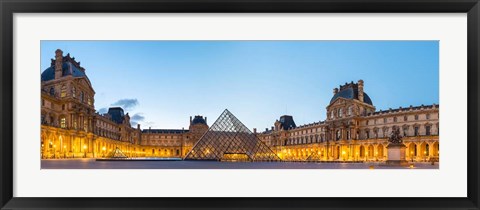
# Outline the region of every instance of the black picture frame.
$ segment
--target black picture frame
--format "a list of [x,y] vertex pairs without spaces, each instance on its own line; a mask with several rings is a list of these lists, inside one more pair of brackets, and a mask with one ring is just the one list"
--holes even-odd
[[[478,0],[316,0],[194,0],[93,0],[89,1],[71,0],[0,0],[1,16],[1,54],[0,58],[1,70],[1,76],[0,95],[1,101],[0,155],[1,159],[0,170],[0,206],[4,209],[67,209],[71,208],[80,209],[321,209],[384,209],[388,208],[397,209],[479,209],[479,175],[479,123],[479,62],[480,58],[479,47],[479,22],[480,6]],[[412,197],[396,198],[239,198],[40,198],[13,197],[13,116],[14,105],[13,100],[13,16],[16,13],[154,13],[154,12],[177,13],[201,13],[205,12],[220,13],[247,13],[251,12],[280,13],[414,13],[467,13],[468,41],[468,155],[468,178],[467,198],[416,198]]]

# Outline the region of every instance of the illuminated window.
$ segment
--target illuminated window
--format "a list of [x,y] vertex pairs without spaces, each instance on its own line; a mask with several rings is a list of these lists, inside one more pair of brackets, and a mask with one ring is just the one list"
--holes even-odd
[[60,120],[60,124],[61,128],[66,128],[66,118],[64,117],[63,116]]
[[60,93],[61,98],[65,97],[67,94],[67,89],[65,85],[64,84],[61,88],[61,95]]

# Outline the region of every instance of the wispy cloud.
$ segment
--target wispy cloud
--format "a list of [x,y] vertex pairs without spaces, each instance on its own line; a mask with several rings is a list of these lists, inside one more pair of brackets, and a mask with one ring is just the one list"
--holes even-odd
[[137,113],[133,115],[130,119],[134,121],[142,121],[146,118],[143,116],[143,113]]
[[114,106],[118,106],[122,107],[125,111],[130,111],[137,106],[139,102],[138,101],[137,99],[121,99],[116,102],[110,105]]

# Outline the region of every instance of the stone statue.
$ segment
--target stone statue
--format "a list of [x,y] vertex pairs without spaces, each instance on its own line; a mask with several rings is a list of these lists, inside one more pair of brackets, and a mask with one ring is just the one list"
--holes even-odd
[[390,143],[397,144],[401,144],[402,142],[402,135],[401,137],[399,129],[394,129],[391,133],[391,134],[388,140]]

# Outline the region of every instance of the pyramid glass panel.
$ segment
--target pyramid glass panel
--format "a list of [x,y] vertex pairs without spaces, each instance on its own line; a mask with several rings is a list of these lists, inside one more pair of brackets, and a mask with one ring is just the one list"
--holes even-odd
[[112,158],[127,158],[127,157],[117,146],[116,149],[109,154],[108,153],[107,157]]
[[229,161],[280,161],[281,159],[266,145],[260,140],[228,110],[225,110],[208,130],[194,146],[192,150],[186,155],[185,160],[206,160]]

